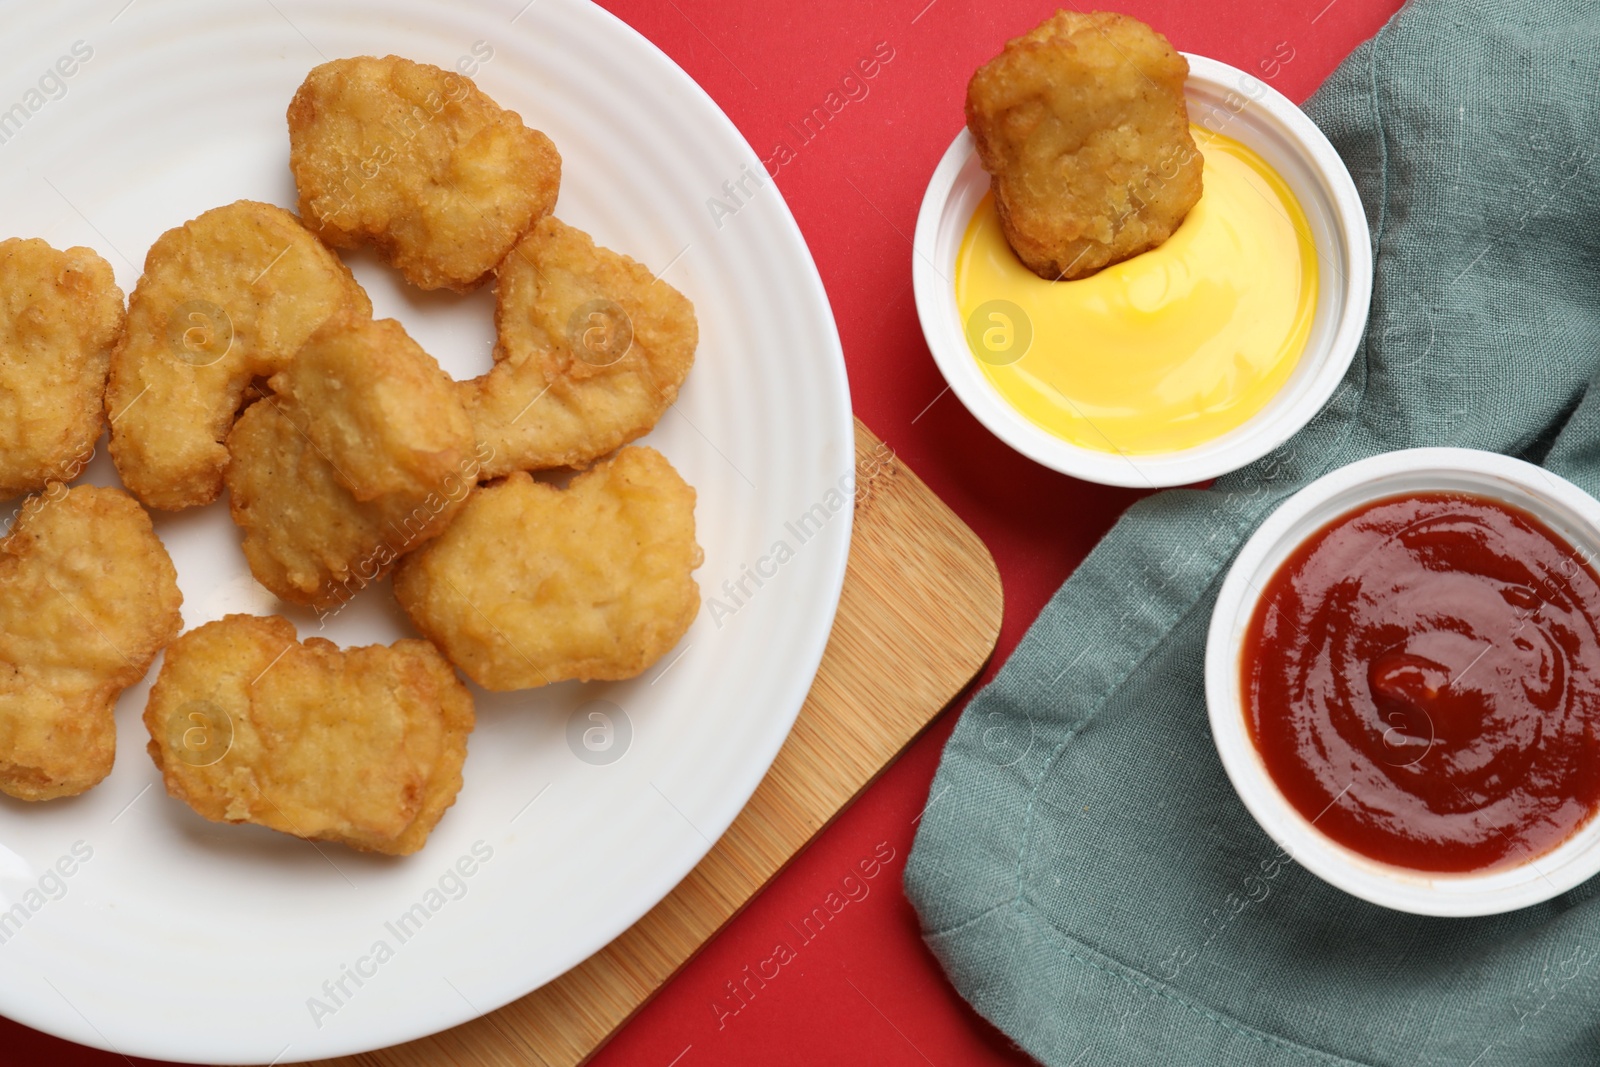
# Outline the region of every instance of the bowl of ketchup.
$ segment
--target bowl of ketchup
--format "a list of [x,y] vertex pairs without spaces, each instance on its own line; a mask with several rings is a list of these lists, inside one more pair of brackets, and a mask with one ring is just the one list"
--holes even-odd
[[1387,453],[1335,470],[1286,500],[1243,546],[1219,592],[1207,639],[1206,688],[1211,727],[1224,768],[1253,818],[1292,858],[1329,883],[1375,904],[1424,915],[1463,916],[1499,913],[1549,900],[1600,872],[1600,521],[1600,503],[1566,480],[1526,462],[1477,450],[1437,448]]

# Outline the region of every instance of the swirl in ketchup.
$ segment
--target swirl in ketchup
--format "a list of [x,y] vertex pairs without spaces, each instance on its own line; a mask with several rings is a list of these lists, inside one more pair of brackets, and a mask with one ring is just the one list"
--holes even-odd
[[1292,805],[1326,835],[1363,855],[1394,865],[1435,872],[1467,872],[1522,863],[1556,847],[1595,814],[1600,795],[1600,578],[1566,541],[1523,510],[1487,498],[1455,493],[1422,493],[1378,500],[1329,523],[1300,546],[1267,582],[1248,628],[1241,665],[1246,721],[1271,778]]

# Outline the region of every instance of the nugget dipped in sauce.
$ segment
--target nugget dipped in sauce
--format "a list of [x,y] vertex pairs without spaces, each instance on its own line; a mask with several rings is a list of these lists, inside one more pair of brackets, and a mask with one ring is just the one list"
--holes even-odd
[[966,118],[984,168],[988,172],[1006,239],[1023,263],[1040,276],[1051,280],[1080,278],[1162,244],[1176,229],[1201,196],[1202,161],[1190,133],[1183,91],[1189,64],[1163,36],[1137,20],[1116,13],[1061,11],[1028,34],[1010,41],[999,55],[978,70],[967,87]]

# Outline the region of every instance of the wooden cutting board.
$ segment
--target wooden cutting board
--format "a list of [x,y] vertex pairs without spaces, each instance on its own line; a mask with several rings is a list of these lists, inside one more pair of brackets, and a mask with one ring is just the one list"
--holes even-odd
[[444,1033],[377,1052],[322,1062],[343,1067],[524,1067],[531,1063],[570,1067],[586,1059],[772,878],[800,849],[886,767],[976,674],[993,651],[1001,622],[1002,596],[997,567],[983,543],[860,421],[856,420],[857,496],[854,532],[840,606],[817,677],[787,741],[749,803],[700,864],[662,902],[601,951],[558,979],[493,1013]]

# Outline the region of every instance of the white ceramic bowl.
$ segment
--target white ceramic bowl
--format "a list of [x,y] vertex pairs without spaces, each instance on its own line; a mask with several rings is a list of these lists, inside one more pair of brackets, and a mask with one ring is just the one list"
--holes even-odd
[[920,321],[931,352],[951,389],[985,426],[1013,448],[1048,467],[1088,481],[1143,488],[1190,484],[1235,470],[1267,454],[1307,423],[1334,392],[1351,360],[1366,324],[1372,280],[1369,232],[1363,207],[1347,168],[1319,129],[1289,100],[1257,78],[1217,60],[1186,54],[1191,68],[1186,93],[1191,122],[1244,143],[1272,166],[1292,190],[1307,217],[1320,262],[1317,308],[1305,352],[1285,386],[1259,413],[1233,431],[1187,450],[1127,457],[1076,446],[1035,425],[1003,399],[982,373],[967,344],[954,293],[954,263],[969,221],[991,185],[965,129],[956,137],[933,174],[922,203],[914,237],[914,290]]
[[1406,912],[1440,916],[1476,916],[1511,911],[1553,898],[1600,872],[1600,818],[1593,818],[1558,848],[1516,866],[1484,873],[1442,874],[1397,867],[1370,859],[1322,835],[1278,790],[1250,736],[1242,700],[1241,657],[1243,639],[1263,587],[1296,548],[1331,521],[1379,498],[1418,492],[1463,492],[1491,498],[1532,513],[1568,542],[1582,558],[1592,561],[1600,554],[1600,503],[1565,479],[1520,460],[1472,449],[1428,448],[1387,453],[1345,466],[1311,483],[1283,503],[1243,546],[1222,586],[1210,623],[1205,665],[1205,685],[1211,728],[1221,760],[1238,794],[1257,822],[1294,860],[1329,883],[1367,901]]

